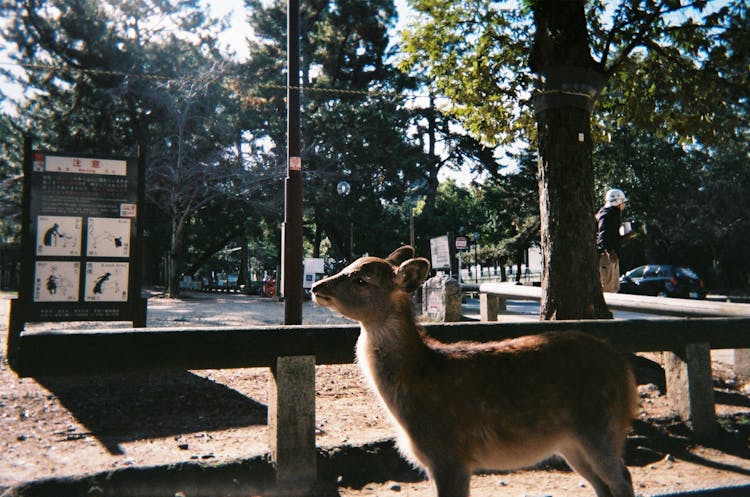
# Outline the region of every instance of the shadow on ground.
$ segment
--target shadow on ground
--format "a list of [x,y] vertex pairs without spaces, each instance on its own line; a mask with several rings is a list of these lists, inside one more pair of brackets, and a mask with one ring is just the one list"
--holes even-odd
[[41,377],[35,380],[58,398],[61,403],[86,429],[87,433],[72,432],[59,434],[64,437],[95,436],[113,455],[123,454],[120,444],[143,439],[158,438],[200,431],[210,431],[257,425],[265,425],[267,421],[267,407],[224,385],[186,371],[182,372],[171,372],[53,378]]
[[[5,497],[128,497],[132,496],[171,497],[177,495],[214,497],[220,495],[225,497],[294,495],[301,497],[339,497],[339,488],[361,488],[370,483],[423,481],[425,477],[401,458],[391,439],[360,446],[347,446],[318,452],[318,481],[310,493],[280,488],[276,485],[273,465],[267,455],[221,464],[182,463],[164,466],[119,469],[82,478],[60,478],[31,482],[0,493]],[[655,423],[635,422],[633,431],[629,437],[626,453],[627,465],[643,466],[661,460],[669,454],[679,458],[710,467],[717,467],[716,463],[691,454],[688,449],[695,444],[688,426],[674,420],[662,420]],[[748,432],[745,419],[728,420],[723,418],[722,433],[717,442],[725,452],[734,452],[741,457],[750,458],[747,442]],[[750,497],[750,485],[681,493],[679,497]],[[564,461],[553,459],[539,465],[541,469],[567,470]],[[747,469],[721,464],[720,469],[746,475],[750,474]]]

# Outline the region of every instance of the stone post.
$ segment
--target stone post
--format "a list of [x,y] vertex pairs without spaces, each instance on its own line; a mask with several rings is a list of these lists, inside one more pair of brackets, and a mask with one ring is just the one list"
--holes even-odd
[[461,320],[461,307],[462,297],[460,284],[455,280],[444,274],[440,274],[427,280],[423,285],[423,295],[422,314],[427,317],[430,321],[441,322],[455,322]]
[[711,441],[717,436],[717,427],[710,352],[710,343],[692,343],[686,345],[683,351],[664,352],[664,362],[668,400],[680,418],[690,423],[697,438],[702,441]]
[[310,491],[316,480],[315,411],[315,356],[296,356],[292,357],[277,357],[276,367],[271,368],[272,373],[269,388],[268,426],[270,450],[276,469],[276,476],[279,495],[305,495]]

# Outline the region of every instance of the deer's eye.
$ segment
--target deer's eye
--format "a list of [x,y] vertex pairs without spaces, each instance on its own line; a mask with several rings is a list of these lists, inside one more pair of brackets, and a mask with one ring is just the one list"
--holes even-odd
[[368,283],[362,278],[361,277],[357,277],[356,279],[355,277],[355,284],[362,287],[367,286]]

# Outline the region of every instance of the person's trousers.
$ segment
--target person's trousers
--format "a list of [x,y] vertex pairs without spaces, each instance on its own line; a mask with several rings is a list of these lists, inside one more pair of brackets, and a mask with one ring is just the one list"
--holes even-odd
[[601,285],[604,292],[616,292],[619,288],[619,260],[616,253],[604,251],[599,256],[599,269]]

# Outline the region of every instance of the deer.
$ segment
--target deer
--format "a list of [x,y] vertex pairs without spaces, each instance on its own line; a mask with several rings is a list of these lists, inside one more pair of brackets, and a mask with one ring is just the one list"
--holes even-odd
[[429,274],[430,261],[414,256],[413,246],[402,246],[384,259],[370,256],[359,258],[338,273],[318,281],[311,289],[314,301],[360,323],[361,332],[356,345],[356,359],[369,383],[382,402],[397,433],[397,444],[403,457],[425,472],[436,497],[469,497],[471,475],[477,470],[509,470],[527,467],[558,454],[593,487],[597,497],[634,497],[631,475],[623,459],[624,445],[638,402],[634,376],[626,358],[602,340],[580,332],[552,332],[486,343],[468,342],[442,343],[428,336],[416,320],[412,305],[412,294]]

